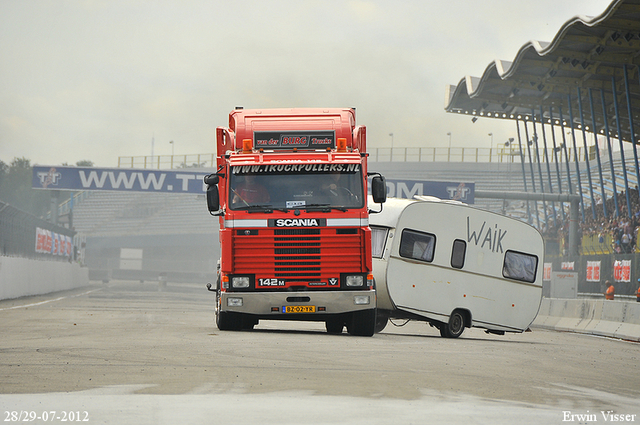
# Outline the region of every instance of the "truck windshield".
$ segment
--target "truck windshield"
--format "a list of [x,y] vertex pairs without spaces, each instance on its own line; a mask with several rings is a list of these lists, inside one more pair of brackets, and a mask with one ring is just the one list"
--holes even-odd
[[362,171],[359,164],[281,164],[277,165],[241,166],[232,167],[229,184],[229,207],[233,210],[249,209],[260,207],[275,209],[303,209],[308,208],[341,209],[362,208],[364,204]]

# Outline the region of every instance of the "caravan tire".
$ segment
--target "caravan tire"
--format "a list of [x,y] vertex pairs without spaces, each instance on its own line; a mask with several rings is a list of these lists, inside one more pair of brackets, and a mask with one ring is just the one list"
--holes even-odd
[[454,310],[450,316],[448,323],[442,325],[440,329],[441,336],[448,338],[457,338],[463,334],[465,327],[465,317],[462,311],[458,310]]

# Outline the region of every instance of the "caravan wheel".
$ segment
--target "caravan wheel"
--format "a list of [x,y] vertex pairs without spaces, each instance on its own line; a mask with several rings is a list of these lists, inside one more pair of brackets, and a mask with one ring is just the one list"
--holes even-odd
[[448,323],[441,324],[440,329],[440,333],[442,337],[449,338],[457,338],[463,334],[465,326],[465,317],[462,311],[456,309],[451,315]]

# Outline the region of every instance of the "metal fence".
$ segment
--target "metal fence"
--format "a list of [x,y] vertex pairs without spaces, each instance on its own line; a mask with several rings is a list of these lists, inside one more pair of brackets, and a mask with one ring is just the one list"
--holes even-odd
[[[495,148],[436,147],[414,147],[376,148],[369,149],[370,160],[374,162],[492,162],[521,162],[524,157],[525,163],[529,161],[529,151],[521,152],[518,146],[499,146]],[[564,150],[543,149],[534,147],[531,151],[531,162],[537,163],[539,159],[544,162],[562,162],[566,161]],[[573,162],[576,152],[579,161],[584,161],[586,156],[583,148],[574,149],[568,148],[566,156]],[[594,149],[589,149],[589,160],[595,153]]]
[[[529,151],[521,152],[518,146],[500,146],[496,148],[413,148],[406,147],[390,148],[375,148],[369,149],[369,159],[374,162],[514,162],[529,161]],[[179,155],[139,156],[118,156],[118,168],[140,168],[163,169],[186,168],[215,168],[216,155],[212,153],[201,154]],[[538,162],[538,158],[544,162],[562,162],[566,161],[564,150],[559,150],[535,148],[531,152],[532,162]],[[568,147],[566,155],[570,161],[576,161],[576,154],[579,161],[584,161],[586,156],[584,148],[573,149]],[[595,153],[594,149],[589,149],[589,160]]]
[[[573,149],[567,147],[567,152],[560,150],[533,148],[530,153],[526,151],[521,153],[519,147],[514,146],[499,146],[495,148],[417,147],[373,148],[368,150],[370,161],[377,162],[514,162],[529,161],[529,154],[533,163],[540,161],[547,162],[544,158],[548,158],[548,162],[565,162],[567,155],[570,161],[574,161],[576,152],[579,161],[584,161],[586,157],[584,148]],[[207,154],[174,155],[156,156],[123,156],[118,158],[118,168],[162,169],[187,168],[213,168],[215,164],[215,153]],[[590,160],[595,158],[595,151],[591,145],[588,153]]]
[[29,258],[46,259],[61,261],[69,261],[73,256],[74,248],[65,245],[74,238],[75,232],[69,229],[55,225],[0,201],[0,255]]
[[207,154],[171,155],[147,156],[126,156],[118,157],[118,168],[160,169],[203,168],[211,168],[215,167],[215,154],[209,153]]

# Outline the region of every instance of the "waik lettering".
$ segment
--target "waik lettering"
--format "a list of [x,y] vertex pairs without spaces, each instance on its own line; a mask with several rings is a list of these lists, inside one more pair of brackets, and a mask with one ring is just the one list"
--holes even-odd
[[507,232],[506,230],[501,229],[495,224],[493,228],[484,221],[478,232],[474,229],[471,233],[470,218],[467,216],[467,242],[471,243],[472,241],[477,247],[480,243],[480,248],[484,248],[488,249],[492,252],[497,252],[504,253],[502,241]]

